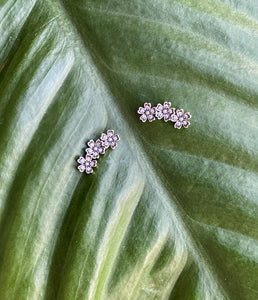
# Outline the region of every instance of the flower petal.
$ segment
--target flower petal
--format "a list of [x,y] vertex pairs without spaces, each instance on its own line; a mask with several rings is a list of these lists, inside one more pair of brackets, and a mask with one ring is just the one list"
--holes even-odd
[[109,146],[109,142],[108,141],[104,141],[106,142],[103,142],[103,146],[105,147],[106,150]]
[[153,115],[149,115],[148,118],[149,122],[151,122],[155,120],[155,117]]
[[171,117],[170,116],[169,114],[165,114],[164,117],[164,121],[167,122],[169,121]]
[[180,122],[176,122],[174,125],[175,128],[180,129],[182,127],[182,123]]
[[80,171],[78,172],[82,172],[81,173],[85,171],[86,168],[85,165],[80,165],[76,168]]
[[183,121],[182,123],[185,128],[187,128],[190,124],[190,122],[188,121]]
[[94,173],[93,172],[92,166],[91,168],[90,166],[86,168],[85,172],[88,174]]
[[177,122],[178,119],[177,115],[173,114],[171,116],[171,121],[173,122]]
[[92,168],[97,166],[97,162],[98,161],[94,160],[90,162],[90,167],[92,167]]
[[105,133],[102,133],[101,138],[102,141],[106,141],[108,137],[107,136]]
[[93,154],[93,150],[90,148],[86,148],[85,150],[88,155],[92,155]]
[[92,158],[93,157],[95,159],[99,158],[99,153],[97,152],[93,152]]
[[163,118],[163,113],[161,111],[158,111],[158,113],[157,111],[155,115],[159,120]]
[[80,156],[78,160],[77,158],[77,162],[80,164],[85,164],[86,160],[84,157]]
[[105,152],[105,147],[101,146],[103,147],[99,148],[99,152],[100,154],[104,154]]
[[144,114],[142,115],[141,115],[140,119],[142,122],[146,122],[147,118],[148,117]]
[[110,137],[112,137],[114,134],[114,130],[108,130],[107,132],[107,136]]
[[88,146],[91,148],[93,148],[95,144],[93,140],[91,140],[88,142]]
[[151,103],[144,103],[144,108],[146,109],[150,109],[151,107]]
[[112,149],[115,149],[117,147],[117,143],[113,142],[111,142],[110,145]]
[[178,117],[182,116],[184,114],[184,110],[182,109],[177,109],[176,113]]
[[117,134],[113,136],[113,140],[115,141],[119,141],[120,139],[119,135]]
[[102,143],[100,139],[98,139],[95,144],[99,149],[102,145]]
[[90,155],[86,155],[86,157],[85,157],[87,162],[91,161],[92,160],[92,156]]
[[163,105],[165,108],[169,108],[171,106],[171,102],[164,102],[164,105]]
[[157,106],[156,105],[156,110],[161,111],[163,110],[163,104],[162,106],[159,102]]
[[155,113],[156,109],[156,107],[154,107],[150,109],[150,113],[153,114]]
[[186,119],[190,119],[191,117],[190,113],[188,112],[184,114],[184,118]]
[[145,110],[143,107],[139,107],[138,111],[136,112],[139,114],[144,114]]

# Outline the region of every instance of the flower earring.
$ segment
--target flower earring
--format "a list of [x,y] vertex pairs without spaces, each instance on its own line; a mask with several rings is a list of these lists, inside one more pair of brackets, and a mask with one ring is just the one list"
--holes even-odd
[[85,149],[86,154],[87,153],[85,157],[81,156],[76,161],[80,164],[77,168],[81,173],[85,171],[88,175],[89,174],[93,173],[93,168],[97,167],[97,163],[96,159],[98,159],[100,155],[101,154],[105,154],[105,150],[109,148],[110,146],[113,150],[117,147],[117,143],[120,139],[120,138],[118,134],[114,134],[114,130],[108,130],[106,134],[102,132],[101,138],[96,140],[96,142],[92,141],[91,139],[87,144],[88,146],[89,147]]
[[144,103],[144,107],[139,107],[137,113],[141,115],[140,118],[141,121],[144,122],[148,121],[151,122],[155,120],[155,116],[158,120],[164,119],[165,123],[166,122],[170,121],[175,123],[174,126],[175,128],[180,129],[182,126],[186,128],[190,125],[189,118],[190,120],[191,116],[189,112],[185,113],[183,109],[178,109],[176,110],[175,108],[171,107],[171,102],[164,102],[163,106],[159,102],[156,107],[151,107],[151,103]]

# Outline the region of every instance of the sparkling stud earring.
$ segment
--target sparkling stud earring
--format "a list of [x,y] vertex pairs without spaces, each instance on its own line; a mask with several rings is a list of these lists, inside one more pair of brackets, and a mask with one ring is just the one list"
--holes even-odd
[[102,132],[101,139],[97,139],[95,143],[92,139],[87,143],[88,147],[88,148],[85,149],[86,154],[87,153],[85,157],[81,156],[76,161],[80,164],[77,168],[81,173],[84,172],[87,174],[89,174],[93,173],[93,168],[97,167],[97,163],[96,159],[98,159],[100,155],[101,154],[105,154],[105,150],[109,148],[115,149],[117,147],[117,143],[120,139],[119,135],[114,133],[114,130],[108,130],[106,134]]
[[137,113],[141,115],[140,119],[143,123],[147,121],[151,122],[155,120],[155,117],[159,120],[163,119],[166,122],[170,121],[175,123],[174,126],[175,128],[180,129],[182,126],[186,128],[190,125],[189,119],[191,118],[191,114],[188,112],[184,113],[184,109],[178,109],[176,110],[175,108],[171,107],[171,102],[167,102],[165,101],[163,105],[159,102],[156,107],[151,107],[151,103],[144,103],[144,107],[139,107]]

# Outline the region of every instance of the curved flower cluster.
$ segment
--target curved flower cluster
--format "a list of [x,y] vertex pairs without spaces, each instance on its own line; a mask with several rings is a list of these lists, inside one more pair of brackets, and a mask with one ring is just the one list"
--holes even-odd
[[166,122],[170,121],[175,123],[174,126],[175,128],[180,129],[182,126],[186,128],[190,125],[189,118],[190,120],[191,116],[189,112],[184,113],[184,109],[178,109],[176,110],[175,108],[171,107],[171,102],[164,102],[164,104],[158,103],[156,107],[151,107],[151,103],[144,103],[144,107],[139,107],[137,113],[141,115],[140,118],[141,121],[144,122],[148,121],[151,122],[155,120],[155,116],[158,120],[162,119]]
[[85,149],[86,154],[87,153],[85,157],[81,156],[76,161],[80,164],[77,168],[81,173],[85,171],[88,175],[89,174],[93,173],[93,168],[97,166],[97,162],[98,161],[94,160],[99,158],[100,154],[104,154],[106,149],[110,147],[114,150],[117,146],[117,141],[121,140],[118,134],[114,134],[114,130],[108,130],[106,134],[102,132],[101,139],[97,139],[95,143],[94,140],[90,140],[87,144],[88,146],[89,147]]

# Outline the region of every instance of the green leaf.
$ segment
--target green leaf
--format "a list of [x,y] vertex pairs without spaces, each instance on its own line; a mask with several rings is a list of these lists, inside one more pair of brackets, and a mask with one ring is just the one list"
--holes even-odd
[[[258,46],[258,8],[255,0],[240,1],[234,0],[182,0],[178,1],[104,0],[2,0],[0,4],[0,259],[0,300],[79,299],[149,299],[257,299],[258,257]],[[187,129],[176,130],[170,122],[156,121],[148,124],[140,122],[136,110],[146,101],[155,105],[159,102],[170,101],[176,106],[192,113],[191,126]],[[98,162],[98,167],[93,175],[80,174],[76,169],[78,156],[83,154],[88,140],[97,138],[108,129],[115,129],[121,139],[116,150],[109,150]]]

